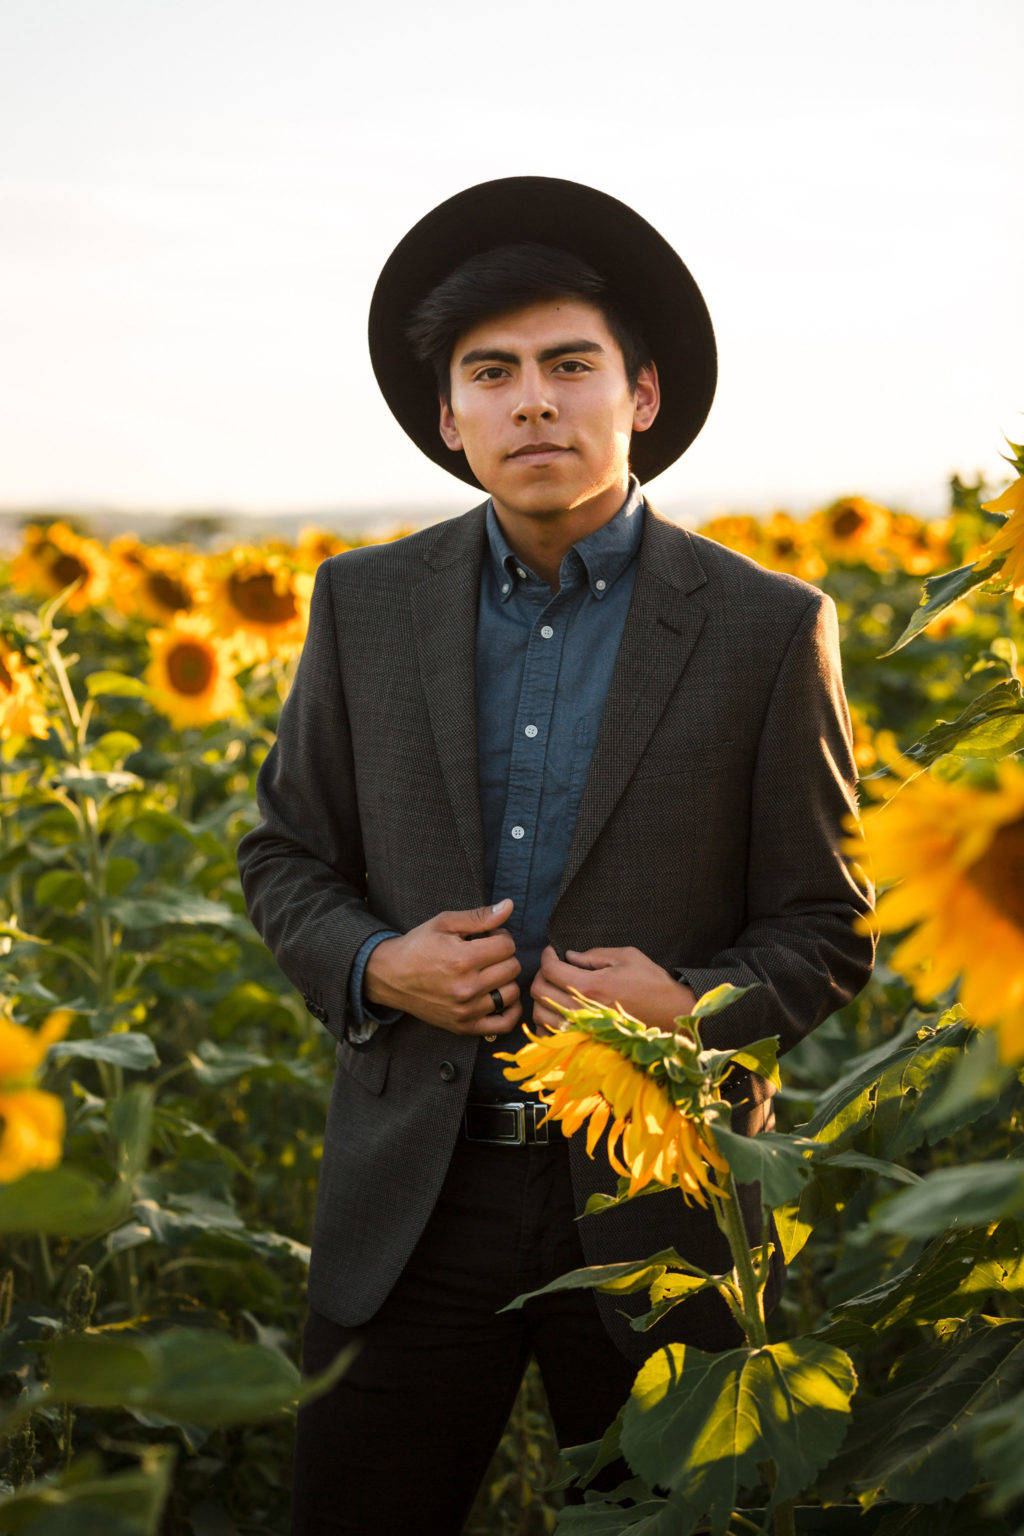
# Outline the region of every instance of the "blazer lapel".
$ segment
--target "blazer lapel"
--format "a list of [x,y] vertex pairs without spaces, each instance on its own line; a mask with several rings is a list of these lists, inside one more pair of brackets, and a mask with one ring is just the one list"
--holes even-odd
[[434,744],[461,842],[478,895],[466,905],[480,905],[486,900],[484,847],[478,773],[475,651],[480,569],[484,545],[486,503],[446,525],[427,558],[433,569],[410,593],[421,685],[428,709]]
[[687,532],[659,516],[648,506],[633,595],[607,696],[598,735],[559,892],[558,902],[576,875],[632,775],[663,712],[688,663],[706,617],[706,609],[690,595],[707,580]]

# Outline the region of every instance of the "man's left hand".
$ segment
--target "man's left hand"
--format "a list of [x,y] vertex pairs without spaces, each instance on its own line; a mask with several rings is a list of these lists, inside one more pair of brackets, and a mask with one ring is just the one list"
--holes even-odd
[[634,947],[595,948],[585,952],[567,951],[565,962],[559,959],[553,947],[549,945],[543,950],[540,967],[531,987],[535,1025],[558,1030],[565,1020],[551,1002],[570,1010],[581,1006],[569,989],[574,989],[596,1002],[609,1006],[618,1005],[646,1025],[673,1032],[675,1019],[691,1012],[696,1000],[694,992],[683,983],[675,981],[667,971]]

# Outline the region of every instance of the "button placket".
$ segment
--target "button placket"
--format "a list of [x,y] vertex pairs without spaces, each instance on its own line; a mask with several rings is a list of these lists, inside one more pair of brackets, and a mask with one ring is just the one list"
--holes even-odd
[[[548,742],[565,630],[565,611],[572,594],[565,588],[544,603],[527,644],[510,759],[502,836],[495,870],[494,889],[513,897],[518,912],[527,900],[534,843],[544,779],[543,770],[538,773],[537,737]],[[557,628],[545,619],[561,611],[563,622]]]

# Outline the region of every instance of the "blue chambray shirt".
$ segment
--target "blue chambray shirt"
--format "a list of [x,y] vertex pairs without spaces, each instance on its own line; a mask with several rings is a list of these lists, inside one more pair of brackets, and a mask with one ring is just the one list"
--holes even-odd
[[[632,593],[643,526],[643,494],[634,476],[625,504],[608,523],[575,544],[561,562],[558,594],[513,554],[490,503],[487,510],[487,550],[482,564],[476,640],[476,698],[479,776],[487,880],[492,902],[511,896],[515,906],[507,923],[522,969],[518,980],[525,1023],[532,1022],[531,985],[547,942],[547,927],[564,868]],[[526,1041],[521,1025],[492,1044],[481,1040],[471,1092],[483,1098],[529,1098],[508,1083],[494,1053],[515,1051]],[[357,955],[350,982],[354,1039],[369,1038],[376,1024],[399,1016],[381,1009],[368,1010],[361,995],[367,957],[387,933],[368,938]]]

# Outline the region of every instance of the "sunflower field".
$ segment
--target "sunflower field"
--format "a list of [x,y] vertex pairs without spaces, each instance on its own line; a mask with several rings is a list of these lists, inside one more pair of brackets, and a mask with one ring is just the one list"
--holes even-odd
[[[1024,449],[1013,444],[1009,490],[952,480],[949,515],[930,521],[849,496],[806,517],[716,517],[701,533],[826,589],[837,603],[865,817],[847,850],[879,883],[880,960],[868,989],[784,1059],[777,1133],[734,1147],[715,1115],[730,1053],[701,1052],[699,1016],[730,1004],[710,995],[675,1038],[585,1008],[571,1018],[557,1058],[536,1048],[508,1070],[548,1093],[553,1115],[621,1138],[622,1200],[677,1182],[732,1224],[733,1276],[700,1277],[670,1253],[571,1280],[650,1299],[650,1319],[709,1282],[720,1286],[746,1330],[748,1346],[718,1359],[674,1346],[650,1358],[608,1443],[557,1462],[539,1380],[530,1372],[467,1527],[467,1536],[635,1532],[640,1536],[877,1532],[882,1536],[1015,1536],[1024,1531],[1024,1151],[1016,1136],[1024,1109],[1024,667]],[[122,538],[103,543],[67,520],[28,526],[0,578],[0,1536],[238,1536],[287,1532],[290,1449],[296,1404],[333,1378],[301,1383],[297,1367],[309,1234],[334,1050],[247,923],[234,848],[255,817],[254,784],[298,660],[317,563],[348,546],[330,532],[220,551]],[[729,1204],[731,1184],[758,1178],[791,1274],[782,1306],[765,1319],[766,1244],[751,1250]],[[561,1491],[622,1453],[628,1482],[567,1508]],[[633,1063],[646,1099],[603,1100],[600,1050]],[[762,1042],[735,1062],[775,1075],[773,1042]]]

